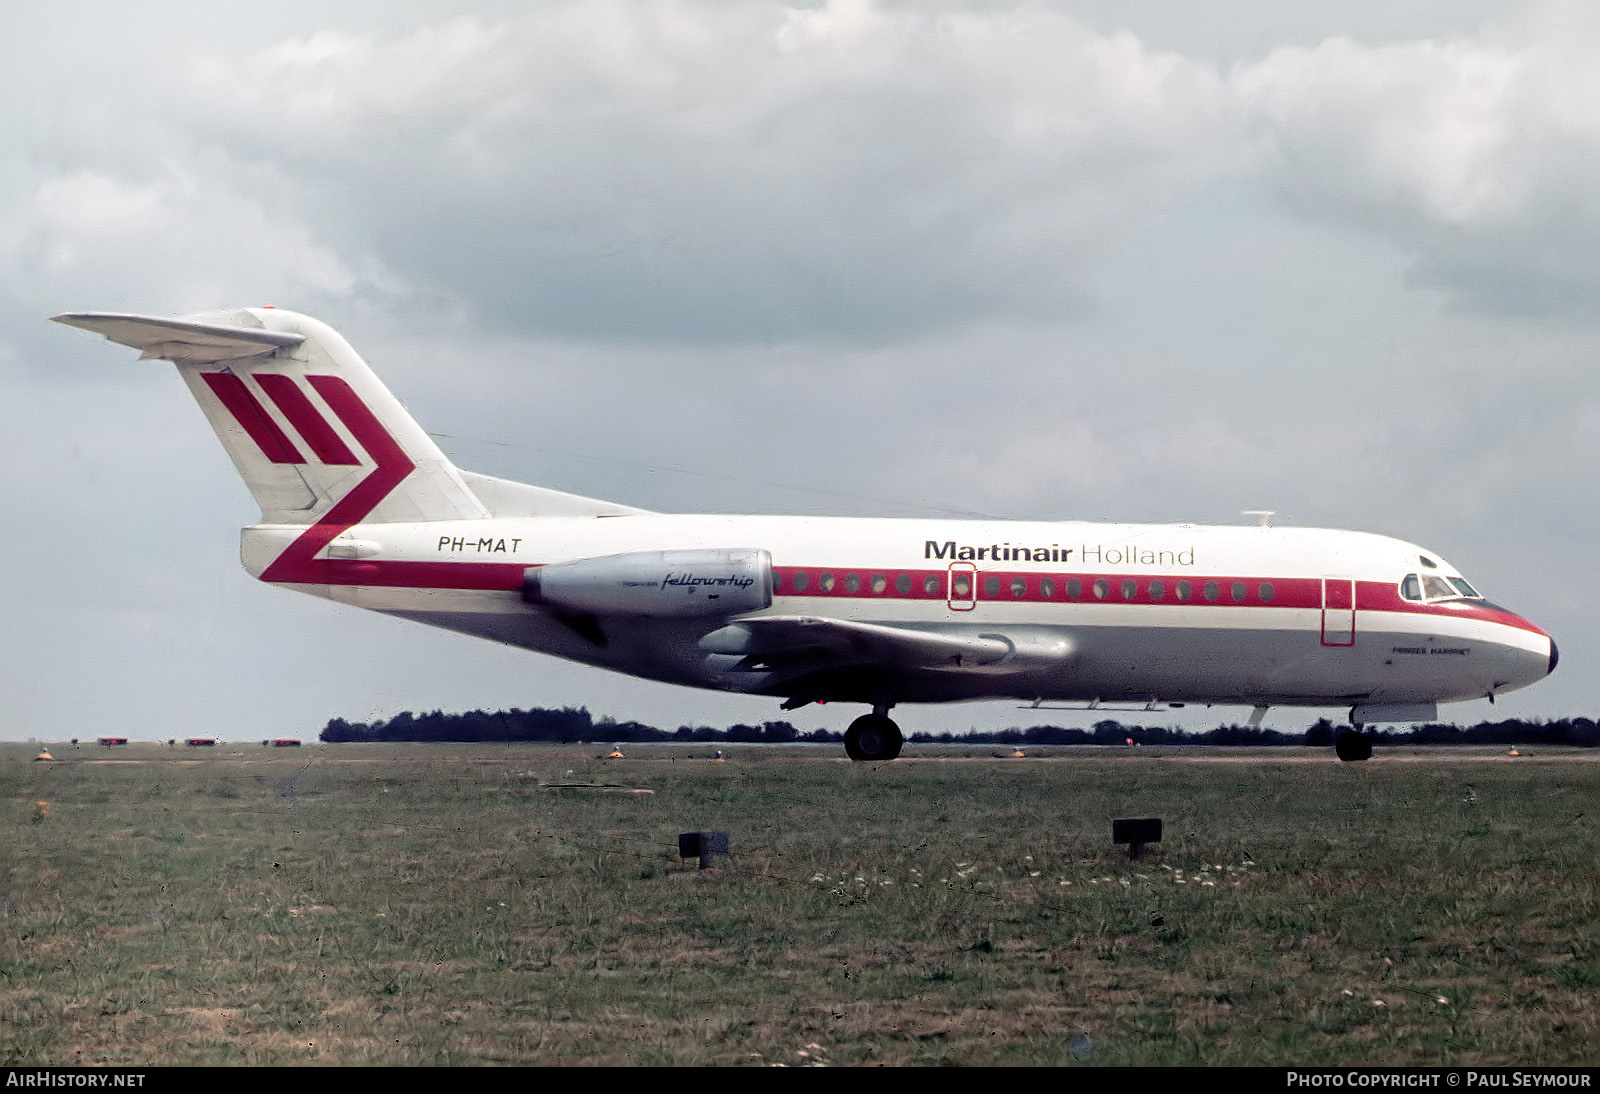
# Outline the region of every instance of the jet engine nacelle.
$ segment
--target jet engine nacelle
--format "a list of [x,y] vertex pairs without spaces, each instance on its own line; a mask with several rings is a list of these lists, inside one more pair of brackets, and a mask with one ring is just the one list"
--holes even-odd
[[596,616],[617,615],[675,618],[726,616],[764,609],[772,605],[773,577],[770,555],[765,549],[727,548],[636,552],[557,563],[525,570],[523,596],[529,602]]

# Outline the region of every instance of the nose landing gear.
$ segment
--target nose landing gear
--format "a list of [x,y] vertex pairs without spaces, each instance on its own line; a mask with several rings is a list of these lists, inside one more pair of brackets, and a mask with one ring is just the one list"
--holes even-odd
[[1373,748],[1371,735],[1357,731],[1343,731],[1337,737],[1335,743],[1335,752],[1340,761],[1351,762],[1365,761],[1371,758]]

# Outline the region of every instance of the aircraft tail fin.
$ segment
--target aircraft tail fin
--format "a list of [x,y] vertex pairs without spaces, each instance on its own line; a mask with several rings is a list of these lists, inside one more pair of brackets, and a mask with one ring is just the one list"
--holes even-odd
[[491,513],[450,461],[339,333],[325,324],[294,312],[260,307],[174,318],[94,312],[68,313],[54,319],[140,350],[141,356],[174,362],[260,507],[264,524],[342,524],[483,518]]

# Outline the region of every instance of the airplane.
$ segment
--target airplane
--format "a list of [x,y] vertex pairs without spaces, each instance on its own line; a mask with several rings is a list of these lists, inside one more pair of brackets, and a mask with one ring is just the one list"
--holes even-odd
[[652,680],[779,699],[787,711],[816,701],[867,705],[844,734],[847,755],[861,762],[898,757],[904,736],[888,712],[898,704],[1000,699],[1045,704],[1250,705],[1256,725],[1269,707],[1348,707],[1351,726],[1335,743],[1341,760],[1371,756],[1371,724],[1435,720],[1438,703],[1488,698],[1537,682],[1557,667],[1557,645],[1538,625],[1489,601],[1435,551],[1380,534],[1259,524],[1238,526],[664,514],[457,469],[338,332],[307,315],[266,306],[173,318],[91,311],[53,318],[175,364],[262,511],[260,521],[241,530],[241,562],[254,578],[288,589]]

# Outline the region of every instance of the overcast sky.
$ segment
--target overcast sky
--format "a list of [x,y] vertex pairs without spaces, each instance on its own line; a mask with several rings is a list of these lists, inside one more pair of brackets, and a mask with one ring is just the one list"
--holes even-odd
[[[267,302],[317,315],[342,331],[462,467],[661,510],[1236,522],[1242,509],[1275,508],[1278,523],[1371,530],[1426,544],[1559,640],[1563,663],[1552,679],[1499,701],[1445,707],[1446,717],[1597,715],[1592,587],[1600,403],[1600,17],[1593,5],[1451,0],[807,3],[717,0],[122,4],[71,1],[10,12],[0,55],[0,419],[13,472],[3,477],[7,738],[315,735],[324,721],[418,710],[569,704],[669,727],[778,718],[777,704],[635,681],[257,585],[237,565],[237,530],[258,512],[172,369],[45,320],[68,309],[180,313]],[[1032,724],[1011,704],[901,708],[906,731]],[[796,724],[842,729],[855,709],[811,707]],[[1268,724],[1298,730],[1317,714],[1274,710]]]

